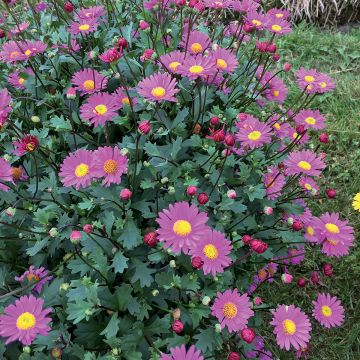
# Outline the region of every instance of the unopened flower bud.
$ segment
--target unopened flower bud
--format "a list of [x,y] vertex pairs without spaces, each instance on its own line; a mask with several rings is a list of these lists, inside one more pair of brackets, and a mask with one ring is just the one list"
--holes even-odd
[[196,256],[191,259],[192,266],[196,269],[198,269],[202,268],[203,264],[203,262],[201,258],[197,256]]
[[236,352],[230,352],[227,358],[227,360],[240,360],[240,355]]
[[83,231],[87,234],[91,234],[93,232],[93,228],[91,224],[85,224],[83,228]]
[[57,228],[54,227],[50,229],[49,232],[49,236],[54,238],[54,237],[58,236],[59,233]]
[[221,324],[217,323],[216,325],[215,323],[215,332],[217,333],[221,333],[222,329]]
[[288,273],[285,273],[281,275],[281,279],[283,283],[288,284],[290,284],[292,282],[293,278],[293,276],[292,275]]
[[80,241],[82,237],[82,236],[81,232],[77,231],[78,230],[74,230],[71,232],[70,239],[71,243],[76,244],[78,244]]
[[132,191],[130,189],[126,188],[125,188],[120,191],[120,196],[121,200],[126,201],[128,201],[132,196]]
[[172,316],[174,320],[176,320],[180,319],[181,315],[181,310],[178,308],[174,309],[172,312]]
[[327,196],[329,199],[333,199],[336,198],[336,190],[334,189],[326,189],[326,191],[325,191]]
[[202,304],[206,306],[209,305],[209,304],[211,300],[212,299],[208,296],[205,296],[202,300]]
[[32,116],[31,119],[32,122],[35,123],[39,123],[41,121],[39,117],[37,116]]
[[197,187],[195,186],[188,186],[186,191],[187,195],[192,196],[194,196],[195,195],[197,191]]
[[200,193],[197,198],[198,202],[202,205],[204,205],[208,202],[209,198],[207,194],[205,193]]
[[267,215],[272,215],[273,213],[273,208],[268,206],[265,206],[264,209],[264,213]]
[[243,341],[244,341],[250,344],[251,343],[252,343],[256,335],[255,331],[251,328],[244,328],[243,330],[242,328],[240,335]]
[[227,191],[227,197],[231,199],[236,199],[237,195],[235,190],[231,189]]
[[171,260],[169,263],[169,266],[172,268],[176,268],[176,264],[175,260]]
[[331,264],[327,263],[326,263],[322,265],[322,269],[323,273],[325,276],[329,276],[329,277],[333,275],[333,266]]

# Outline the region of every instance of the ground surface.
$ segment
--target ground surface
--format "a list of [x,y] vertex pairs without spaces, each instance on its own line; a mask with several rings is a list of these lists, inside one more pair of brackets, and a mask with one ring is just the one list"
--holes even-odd
[[[283,39],[279,44],[285,51],[286,61],[291,63],[294,68],[304,67],[309,68],[316,68],[320,71],[331,74],[337,81],[337,89],[332,95],[315,104],[327,117],[328,132],[331,136],[332,144],[325,148],[328,155],[328,167],[322,180],[326,187],[334,187],[337,191],[337,200],[326,200],[313,206],[314,212],[322,213],[328,211],[338,211],[343,218],[347,218],[356,229],[357,246],[353,248],[350,255],[337,261],[331,260],[335,270],[335,276],[331,279],[326,278],[318,288],[309,285],[305,291],[297,289],[295,285],[291,285],[287,288],[275,285],[264,289],[266,296],[278,298],[280,302],[289,304],[295,300],[298,305],[309,311],[311,302],[318,292],[328,292],[339,297],[342,301],[346,308],[346,321],[343,327],[330,330],[318,327],[314,328],[312,336],[312,349],[309,359],[314,360],[360,360],[360,213],[352,209],[351,204],[353,196],[360,191],[360,37],[360,29],[353,29],[348,32],[322,31],[305,24],[300,24],[294,32]],[[318,252],[308,258],[303,268],[304,276],[309,276],[309,271],[319,269],[326,258]],[[293,359],[292,355],[282,353],[280,359]]]

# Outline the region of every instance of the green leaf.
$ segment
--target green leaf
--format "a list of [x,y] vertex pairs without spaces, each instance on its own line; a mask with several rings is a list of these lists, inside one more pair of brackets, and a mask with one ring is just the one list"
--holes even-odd
[[123,273],[126,268],[128,268],[128,266],[127,262],[129,259],[123,255],[124,254],[120,251],[118,251],[113,258],[111,267],[114,268],[115,273]]
[[104,336],[108,339],[116,336],[119,329],[119,325],[120,321],[118,318],[118,314],[116,311],[112,316],[108,324],[104,330],[99,334],[102,335],[106,335]]
[[73,323],[76,324],[82,320],[89,317],[89,315],[85,312],[91,308],[91,304],[85,301],[81,300],[74,303],[69,303],[67,309],[68,314],[67,319],[68,320],[73,320]]
[[201,330],[199,333],[194,336],[194,338],[198,340],[196,343],[196,347],[201,350],[205,353],[207,350],[211,351],[215,348],[221,345],[221,343],[222,343],[220,334],[216,333],[214,329],[210,327],[205,330]]
[[135,258],[133,261],[133,265],[134,265],[133,269],[135,270],[133,275],[131,278],[131,282],[134,283],[139,280],[140,282],[140,286],[142,287],[146,287],[150,286],[153,281],[153,277],[154,276],[150,275],[156,271],[153,269],[148,268],[146,263],[144,263],[139,260]]
[[122,233],[119,238],[119,239],[123,245],[126,249],[131,249],[135,247],[141,243],[141,237],[140,232],[136,225],[132,219],[127,219]]

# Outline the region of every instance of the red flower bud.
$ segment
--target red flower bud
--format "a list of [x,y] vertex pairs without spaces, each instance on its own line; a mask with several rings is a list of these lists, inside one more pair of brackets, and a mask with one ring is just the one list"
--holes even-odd
[[303,223],[299,221],[294,221],[292,225],[292,229],[295,231],[300,231],[303,227]]
[[245,245],[249,244],[252,239],[252,238],[251,236],[246,234],[246,236],[245,234],[242,238],[242,240]]
[[219,129],[219,130],[214,131],[211,137],[215,142],[220,142],[224,141],[225,137],[225,133],[223,129]]
[[197,198],[198,202],[202,205],[206,204],[208,202],[209,198],[207,194],[205,193],[200,193]]
[[231,146],[233,146],[235,143],[235,139],[234,135],[230,134],[229,134],[225,136],[225,141],[226,145]]
[[91,234],[93,232],[93,228],[91,224],[85,224],[83,228],[83,231],[87,234]]
[[192,196],[194,196],[196,194],[197,190],[198,190],[196,186],[188,186],[187,191],[186,189],[187,195]]
[[268,46],[266,42],[256,42],[256,47],[259,51],[259,52],[263,53],[266,52],[267,48],[267,46]]
[[285,167],[283,162],[280,162],[278,165],[278,169],[284,169],[284,167]]
[[297,285],[298,287],[302,288],[306,286],[306,280],[304,278],[300,278],[299,280],[298,278]]
[[327,196],[329,199],[333,199],[336,198],[336,190],[334,189],[326,189],[326,191],[325,191]]
[[275,53],[277,48],[276,49],[276,45],[272,43],[270,44],[268,44],[266,49],[267,51],[267,52],[271,53]]
[[172,328],[174,332],[178,334],[182,332],[184,327],[183,323],[179,320],[175,320],[172,325]]
[[325,263],[324,265],[323,263],[322,270],[324,275],[327,276],[332,276],[333,274],[333,266],[331,264],[327,263]]
[[254,30],[254,26],[253,26],[249,24],[244,24],[243,28],[244,32],[249,33],[250,33]]
[[305,129],[304,125],[299,125],[297,126],[296,127],[296,132],[301,135],[307,130]]
[[239,120],[244,121],[247,119],[247,114],[243,113],[239,113],[237,116]]
[[191,261],[192,265],[195,269],[201,269],[203,265],[203,262],[201,258],[197,256],[193,257]]
[[124,38],[120,38],[118,41],[118,46],[120,49],[121,50],[127,48],[128,44],[127,40]]
[[326,133],[322,133],[321,135],[320,133],[319,140],[321,143],[328,143],[329,141],[329,137]]
[[253,251],[257,253],[257,254],[261,254],[265,252],[267,250],[268,246],[269,245],[260,240],[256,239],[252,239],[249,244]]
[[0,29],[0,39],[5,37],[6,34],[4,30],[2,29]]
[[289,72],[291,69],[291,64],[287,63],[285,63],[283,68],[285,72]]
[[229,352],[229,356],[228,354],[227,360],[240,360],[240,355],[236,352],[231,352],[230,354]]
[[220,120],[217,116],[213,116],[212,118],[211,116],[210,123],[210,124],[214,127],[219,125],[220,124]]
[[154,231],[151,232],[146,234],[145,234],[143,239],[145,244],[149,246],[149,247],[153,247],[157,244],[159,240],[158,241],[157,233]]
[[120,198],[124,201],[125,201],[129,200],[132,196],[132,191],[129,189],[125,188],[121,190],[120,194]]
[[273,59],[276,63],[280,58],[280,54],[276,53],[275,53],[272,58],[273,58]]
[[65,4],[64,2],[63,8],[66,12],[71,13],[74,9],[74,5],[70,2],[66,2]]
[[256,335],[255,331],[251,328],[244,328],[243,330],[242,328],[240,335],[243,340],[248,343],[252,343]]
[[140,122],[138,126],[138,129],[140,133],[145,134],[145,135],[149,133],[151,129],[151,125],[149,121],[145,120],[141,122]]
[[319,282],[319,275],[317,271],[315,271],[311,273],[310,280],[312,284],[317,285]]

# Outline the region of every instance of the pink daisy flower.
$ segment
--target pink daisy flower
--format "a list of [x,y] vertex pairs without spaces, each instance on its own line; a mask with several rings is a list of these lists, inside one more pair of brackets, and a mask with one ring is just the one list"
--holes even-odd
[[191,205],[184,201],[170,204],[168,209],[164,209],[156,220],[159,225],[159,229],[157,231],[160,241],[164,242],[164,247],[169,248],[176,253],[183,252],[187,254],[191,248],[195,247],[196,243],[202,239],[204,232],[207,228],[206,224],[208,217],[205,212],[200,212],[196,205]]
[[317,79],[317,93],[321,93],[320,94],[332,91],[334,90],[336,86],[334,80],[329,76],[327,74],[319,73]]
[[36,292],[40,294],[42,289],[43,285],[49,281],[54,277],[52,276],[48,276],[48,271],[43,267],[38,268],[40,269],[34,269],[36,268],[32,265],[31,265],[28,270],[23,273],[20,277],[15,277],[15,280],[21,282],[22,284],[25,280],[25,279],[29,282],[37,281],[35,282],[37,282],[35,286],[33,287],[32,291]]
[[319,110],[303,109],[294,117],[295,124],[299,125],[303,125],[306,129],[310,129],[319,130],[324,128],[325,126],[324,122],[325,120],[324,116],[321,114]]
[[176,88],[177,83],[176,80],[171,77],[171,75],[164,73],[156,73],[144,79],[138,83],[138,87],[137,89],[139,94],[148,100],[158,102],[163,101],[167,101],[176,102],[177,100],[174,95],[180,90]]
[[116,47],[114,47],[105,51],[103,54],[99,55],[99,57],[103,62],[108,63],[112,63],[117,61],[121,58],[122,54],[122,53],[118,51]]
[[83,20],[90,19],[96,19],[104,15],[105,15],[105,10],[103,6],[94,6],[87,8],[83,8],[78,11],[76,15],[78,19],[85,19]]
[[[21,89],[25,89],[25,83],[26,79],[20,76],[20,71],[15,71],[11,73],[10,73],[7,80],[10,84],[16,88]],[[22,72],[28,73],[29,75],[33,75],[33,71],[29,68],[23,70]]]
[[62,177],[62,181],[63,185],[67,187],[74,186],[77,190],[81,187],[85,188],[90,184],[93,177],[94,159],[93,153],[94,152],[82,149],[78,149],[75,153],[71,153],[66,157],[61,165],[59,176]]
[[318,242],[318,238],[316,233],[315,230],[315,217],[311,217],[307,222],[304,222],[304,238],[310,243],[316,243]]
[[296,140],[296,144],[305,144],[309,142],[310,138],[308,133],[307,132],[300,134],[297,133],[295,128],[294,128],[290,126],[289,125],[287,138],[289,138],[291,142]]
[[21,43],[22,52],[23,52],[27,59],[34,56],[38,54],[44,53],[47,47],[48,46],[41,41],[26,41]]
[[225,238],[225,236],[220,232],[215,230],[207,229],[204,234],[202,238],[197,242],[196,242],[195,246],[190,248],[190,255],[194,257],[199,257],[202,259],[203,263],[202,269],[205,275],[210,274],[210,273],[214,276],[218,273],[223,273],[225,268],[231,264],[231,259],[228,255],[230,254],[232,247],[231,242]]
[[207,48],[209,48],[211,42],[209,37],[205,34],[199,31],[194,30],[189,33],[188,35],[188,31],[184,31],[182,39],[182,41],[179,46],[194,55],[202,54]]
[[277,76],[273,77],[273,75],[269,72],[267,72],[263,77],[260,82],[261,84],[265,89],[262,93],[262,95],[266,100],[270,101],[274,101],[277,103],[282,104],[286,100],[288,92],[288,90],[286,86],[282,80],[278,77]]
[[14,181],[24,181],[28,180],[28,177],[23,167],[21,166],[17,167],[13,167],[11,168],[12,172],[12,176]]
[[115,94],[112,94],[119,103],[120,107],[120,109],[124,107],[125,105],[130,106],[130,100],[133,106],[137,104],[138,101],[136,97],[131,95],[129,90],[129,97],[128,94],[123,89],[119,88],[115,91]]
[[170,355],[165,354],[161,354],[160,360],[204,360],[204,358],[202,355],[201,351],[196,349],[196,347],[192,345],[187,352],[185,345],[181,345],[181,346],[171,348],[170,351]]
[[272,8],[267,12],[267,16],[268,15],[272,17],[276,17],[274,18],[286,20],[290,16],[290,12],[286,10],[282,9]]
[[20,24],[15,26],[14,28],[9,31],[12,35],[17,35],[23,32],[29,27],[30,23],[28,22],[24,22]]
[[263,182],[266,189],[266,193],[267,197],[269,200],[273,200],[277,198],[281,195],[281,191],[285,184],[286,180],[285,181],[285,176],[279,172],[278,168],[274,166],[270,166],[267,170],[263,177]]
[[95,70],[91,69],[85,69],[75,73],[72,78],[72,84],[77,87],[78,90],[82,93],[89,94],[100,91],[104,90],[107,84],[107,79]]
[[266,29],[270,32],[279,36],[287,34],[291,32],[291,28],[290,23],[283,19],[281,19],[274,17],[270,17],[270,18],[266,25]]
[[214,75],[215,71],[214,70],[213,62],[211,57],[206,57],[199,55],[195,57],[189,57],[185,59],[184,63],[180,65],[177,69],[177,73],[181,75],[189,78],[189,80],[195,80],[200,77],[206,80],[207,76]]
[[18,156],[22,156],[28,153],[32,153],[33,152],[37,149],[39,145],[39,141],[38,140],[35,136],[31,135],[25,135],[20,139],[18,140],[13,142],[13,144],[15,148],[14,153]]
[[47,336],[50,329],[49,323],[52,319],[46,316],[53,310],[50,308],[43,309],[44,300],[40,298],[36,299],[33,295],[19,297],[21,298],[15,301],[15,303],[8,306],[4,309],[4,314],[0,315],[0,336],[8,339],[4,344],[8,344],[14,341],[19,340],[24,345],[30,345],[35,339],[37,335]]
[[270,324],[274,326],[274,331],[277,343],[282,349],[290,350],[291,344],[296,350],[306,346],[310,339],[311,324],[306,314],[299,308],[292,305],[289,306],[285,305],[278,305],[276,309],[273,313],[273,317]]
[[236,134],[236,139],[241,142],[242,146],[245,147],[247,146],[252,149],[260,147],[265,144],[271,142],[271,128],[267,124],[260,122],[257,118],[253,117],[248,117],[245,121],[236,124],[238,127],[241,126]]
[[322,252],[329,256],[339,257],[348,254],[350,248],[353,244],[354,240],[354,229],[350,226],[348,226],[348,221],[343,221],[339,219],[339,213],[329,213],[327,212],[319,218],[314,218],[314,227],[316,232],[317,238],[317,242],[322,245]]
[[251,304],[247,292],[240,296],[237,289],[233,290],[227,290],[222,293],[218,291],[217,296],[211,309],[211,314],[217,318],[220,323],[222,330],[226,326],[230,332],[236,332],[241,330],[247,326],[249,318],[255,314],[251,308]]
[[68,31],[72,34],[76,36],[80,34],[85,35],[96,31],[97,29],[98,24],[96,20],[91,18],[87,19],[80,19],[76,21],[71,22],[68,28]]
[[304,260],[305,256],[305,251],[304,246],[300,245],[298,248],[294,247],[292,247],[288,248],[287,253],[287,255],[288,259],[285,259],[284,262],[286,264],[299,265]]
[[202,0],[202,2],[206,8],[219,9],[228,9],[232,7],[232,0]]
[[278,138],[283,139],[288,136],[290,128],[290,125],[286,122],[280,119],[279,116],[280,115],[274,115],[270,117],[268,121],[271,125],[275,134]]
[[[12,169],[10,164],[4,159],[2,158],[0,158],[0,181],[3,182],[10,182],[14,184],[12,173]],[[7,192],[9,189],[9,187],[1,183],[0,184],[0,190]]]
[[317,195],[320,189],[319,188],[319,187],[313,179],[309,177],[303,176],[305,177],[300,178],[299,183],[301,187],[302,187],[304,191],[312,195]]
[[302,174],[300,173],[310,176],[319,176],[326,165],[319,156],[318,158],[315,153],[309,150],[303,150],[301,151],[294,151],[290,153],[284,163],[286,170],[287,175],[291,175]]
[[313,311],[312,313],[315,319],[320,322],[321,325],[327,328],[335,327],[339,326],[343,323],[344,319],[344,309],[337,297],[331,297],[330,294],[318,294],[316,301],[313,301]]
[[302,67],[296,72],[297,82],[300,89],[302,90],[306,89],[306,92],[310,94],[312,93],[316,93],[317,91],[318,86],[317,85],[318,73],[316,69],[310,69],[308,70]]
[[100,125],[104,125],[108,121],[112,121],[113,118],[118,115],[117,111],[119,110],[121,106],[114,96],[110,94],[106,93],[92,94],[87,100],[80,108],[80,115],[82,119],[87,120],[96,127]]
[[160,61],[162,65],[165,69],[171,73],[176,74],[177,72],[178,67],[184,63],[185,58],[185,54],[179,50],[175,50],[164,55],[160,56]]
[[268,18],[263,14],[259,13],[256,11],[250,10],[247,14],[245,19],[246,23],[247,23],[252,26],[256,29],[259,30],[263,30],[265,27],[268,21]]
[[238,61],[236,55],[230,50],[229,50],[222,48],[217,48],[213,53],[212,51],[211,56],[215,65],[219,71],[223,71],[229,73],[235,72],[234,71],[238,65]]
[[260,4],[254,0],[235,0],[232,2],[232,6],[231,6],[233,10],[238,12],[247,13],[251,11],[256,12],[257,9],[259,8]]
[[18,61],[24,60],[28,57],[23,53],[21,44],[22,42],[9,41],[4,43],[3,42],[2,48],[0,52],[0,59],[8,63],[12,63]]
[[102,184],[107,187],[111,184],[121,184],[121,176],[127,172],[128,164],[128,158],[122,155],[120,149],[117,147],[114,148],[110,147],[99,147],[94,153],[93,172],[96,177],[104,177]]

